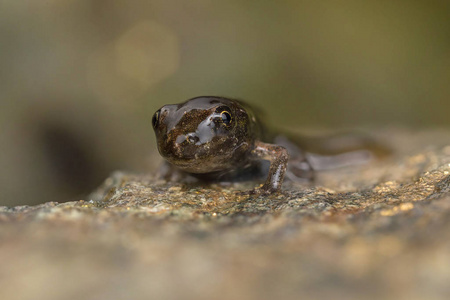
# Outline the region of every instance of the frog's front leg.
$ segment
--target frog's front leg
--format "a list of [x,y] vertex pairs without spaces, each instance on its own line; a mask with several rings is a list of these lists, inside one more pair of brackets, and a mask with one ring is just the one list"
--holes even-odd
[[257,193],[269,194],[281,191],[282,184],[285,174],[289,157],[288,151],[284,147],[277,145],[273,144],[269,144],[257,141],[254,148],[251,152],[253,160],[266,160],[270,161],[270,166],[268,176],[264,184],[253,192]]
[[312,166],[307,157],[308,154],[303,151],[299,146],[290,139],[283,135],[278,135],[273,142],[276,144],[282,146],[287,149],[290,156],[288,166],[286,173],[286,177],[290,180],[296,182],[301,182],[310,181],[314,179],[314,170]]

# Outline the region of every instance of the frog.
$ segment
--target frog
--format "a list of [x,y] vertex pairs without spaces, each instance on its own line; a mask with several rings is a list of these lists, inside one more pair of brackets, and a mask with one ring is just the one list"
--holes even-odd
[[[268,195],[282,192],[282,183],[286,176],[292,181],[312,181],[317,170],[340,166],[353,163],[359,163],[369,161],[371,155],[370,151],[360,150],[348,151],[351,155],[343,156],[335,155],[331,157],[305,151],[299,139],[293,138],[286,134],[269,129],[261,112],[243,101],[219,96],[199,96],[178,104],[164,105],[153,114],[152,123],[156,138],[156,142],[159,153],[166,160],[160,173],[163,178],[179,178],[185,175],[190,175],[207,181],[212,180],[219,180],[236,178],[243,174],[260,174],[265,165],[269,164],[264,183],[248,192],[252,194],[259,194]],[[357,148],[364,148],[357,144]]]

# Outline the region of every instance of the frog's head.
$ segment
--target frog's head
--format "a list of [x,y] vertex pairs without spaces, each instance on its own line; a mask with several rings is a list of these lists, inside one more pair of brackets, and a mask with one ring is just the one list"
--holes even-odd
[[228,169],[237,160],[242,159],[253,144],[254,135],[248,113],[239,102],[221,97],[205,96],[191,99],[183,103],[174,105],[165,105],[154,113],[152,123],[156,136],[158,149],[161,155],[170,163],[185,171],[192,173],[206,173]]

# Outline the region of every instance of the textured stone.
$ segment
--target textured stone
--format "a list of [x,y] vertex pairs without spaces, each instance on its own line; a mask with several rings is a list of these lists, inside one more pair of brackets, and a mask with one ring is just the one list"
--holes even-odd
[[117,172],[87,199],[63,204],[50,203],[29,207],[0,208],[0,299],[298,299],[302,297],[317,299],[447,299],[450,294],[450,170],[450,133],[437,131],[415,132],[382,132],[379,136],[395,150],[390,158],[364,165],[319,173],[315,183],[301,184],[286,182],[282,194],[266,197],[243,196],[239,191],[251,189],[256,182],[210,184],[166,182],[155,178],[153,174],[142,175]]

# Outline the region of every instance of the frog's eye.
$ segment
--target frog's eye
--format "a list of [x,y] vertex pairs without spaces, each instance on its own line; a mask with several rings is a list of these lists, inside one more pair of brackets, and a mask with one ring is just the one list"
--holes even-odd
[[229,125],[231,123],[232,119],[231,114],[229,112],[225,111],[224,110],[221,114],[222,122],[227,125]]
[[157,126],[159,121],[160,111],[159,109],[158,111],[156,111],[152,118],[152,125],[155,130]]
[[232,123],[232,116],[230,108],[229,108],[226,106],[221,106],[216,109],[216,113],[219,114],[221,122],[226,126],[230,126]]

